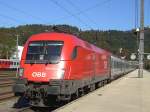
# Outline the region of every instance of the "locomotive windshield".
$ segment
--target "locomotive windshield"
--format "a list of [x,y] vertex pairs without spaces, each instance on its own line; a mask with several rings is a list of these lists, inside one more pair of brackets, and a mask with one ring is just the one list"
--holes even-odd
[[51,63],[58,63],[60,59],[61,52],[63,44],[63,42],[61,41],[36,41],[29,43],[29,44],[26,57],[26,63],[48,63],[46,64]]

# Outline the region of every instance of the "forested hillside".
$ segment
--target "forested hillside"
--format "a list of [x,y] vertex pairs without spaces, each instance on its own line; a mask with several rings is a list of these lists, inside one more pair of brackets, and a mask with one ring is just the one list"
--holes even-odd
[[[107,31],[93,30],[83,31],[76,27],[67,25],[57,25],[57,29],[58,27],[62,29],[63,29],[68,32],[78,35],[79,37],[80,38],[89,42],[96,45],[97,46],[105,49],[112,52],[116,55],[120,56],[120,55],[124,56],[124,55],[129,59],[131,53],[137,51],[137,39],[133,32],[134,31],[121,31],[111,30]],[[30,36],[34,34],[44,32],[51,31],[53,30],[51,25],[23,25],[25,26],[21,26],[9,28],[0,28],[0,58],[5,58],[10,56],[12,52],[14,52],[16,44],[16,35],[19,35],[19,45],[23,45]],[[145,52],[150,52],[150,29],[148,28],[146,28],[145,35]],[[122,48],[122,53],[120,53],[120,49]]]

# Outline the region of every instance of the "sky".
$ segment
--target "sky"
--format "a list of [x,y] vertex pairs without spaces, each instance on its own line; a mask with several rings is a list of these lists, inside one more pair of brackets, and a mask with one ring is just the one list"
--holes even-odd
[[[75,26],[83,30],[95,29],[104,30],[129,30],[135,28],[135,0],[0,0],[0,27],[15,27],[20,25],[31,24],[43,24],[47,25],[64,24]],[[149,26],[150,24],[150,0],[145,0],[145,26]]]

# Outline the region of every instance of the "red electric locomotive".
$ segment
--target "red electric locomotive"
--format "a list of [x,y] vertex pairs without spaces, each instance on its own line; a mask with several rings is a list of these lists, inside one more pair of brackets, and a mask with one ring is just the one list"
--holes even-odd
[[24,46],[20,67],[19,73],[20,77],[17,81],[13,88],[15,95],[26,96],[29,100],[31,105],[38,106],[51,106],[52,102],[69,101],[73,96],[77,96],[82,94],[86,90],[93,90],[101,81],[105,81],[110,79],[110,58],[111,54],[108,52],[84,41],[80,39],[75,36],[69,34],[52,32],[50,33],[42,33],[31,36]]

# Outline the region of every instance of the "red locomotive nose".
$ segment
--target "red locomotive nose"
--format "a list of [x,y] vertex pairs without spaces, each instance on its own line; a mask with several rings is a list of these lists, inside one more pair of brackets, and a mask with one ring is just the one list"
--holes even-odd
[[64,42],[59,40],[57,41],[56,39],[55,41],[51,40],[36,40],[29,42],[27,45],[26,55],[24,60],[22,63],[22,68],[24,68],[24,73],[23,77],[28,79],[30,81],[43,82],[47,82],[51,79],[62,79],[64,76],[65,71],[63,70],[64,68],[64,62],[66,61],[62,61],[61,58],[62,49],[64,45]]
[[47,82],[51,79],[63,79],[65,74],[65,71],[63,67],[64,67],[64,61],[61,61],[57,64],[46,64],[48,65],[44,64],[26,64],[26,66],[24,70],[24,75],[22,76],[30,81],[41,82]]

